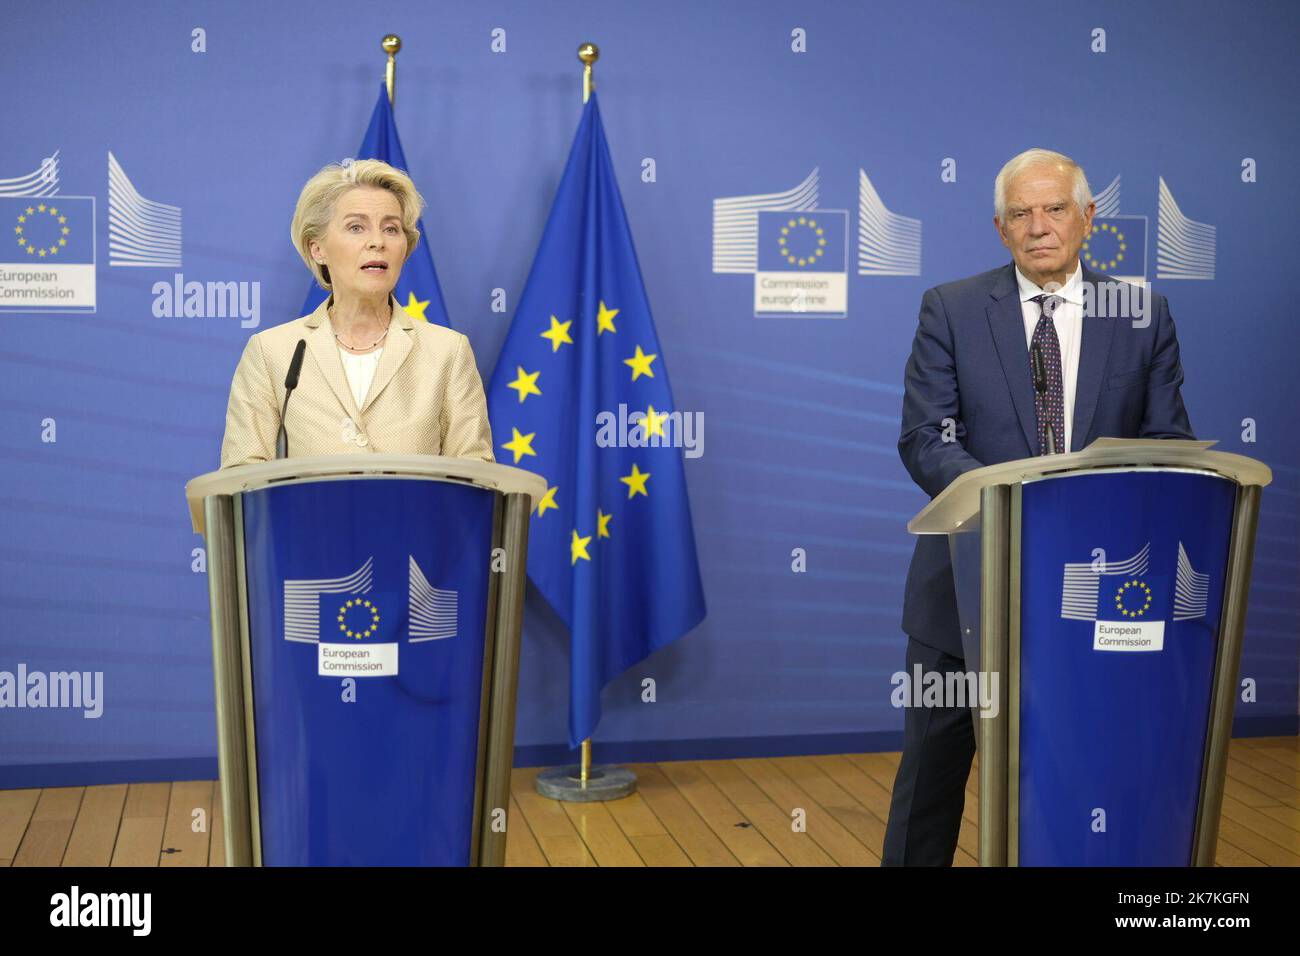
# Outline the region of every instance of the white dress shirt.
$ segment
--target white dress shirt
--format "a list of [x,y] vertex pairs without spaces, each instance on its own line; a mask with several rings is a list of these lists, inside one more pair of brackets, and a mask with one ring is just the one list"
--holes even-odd
[[339,352],[342,359],[348,383],[358,408],[363,405],[383,351],[382,347],[372,352],[361,355],[352,354],[340,347]]
[[[1081,348],[1083,309],[1081,264],[1077,261],[1075,269],[1062,288],[1052,293],[1065,299],[1056,310],[1052,319],[1060,346],[1063,395],[1064,440],[1058,451],[1072,451],[1072,423],[1076,391],[1076,384]],[[1023,275],[1017,266],[1015,271],[1020,297],[1028,352],[1032,345],[1033,334],[1042,314],[1039,304],[1029,300],[1038,295],[1044,294],[1044,290]]]

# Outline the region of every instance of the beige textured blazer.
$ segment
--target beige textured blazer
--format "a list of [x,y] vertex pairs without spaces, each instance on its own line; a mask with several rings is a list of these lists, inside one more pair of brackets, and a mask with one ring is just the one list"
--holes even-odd
[[394,318],[365,401],[357,408],[327,314],[328,299],[310,315],[251,335],[233,376],[221,454],[221,468],[274,459],[285,389],[284,382],[298,340],[308,341],[298,383],[287,408],[286,423],[289,457],[329,454],[412,453],[495,460],[483,387],[468,340],[462,333],[412,318],[390,294]]

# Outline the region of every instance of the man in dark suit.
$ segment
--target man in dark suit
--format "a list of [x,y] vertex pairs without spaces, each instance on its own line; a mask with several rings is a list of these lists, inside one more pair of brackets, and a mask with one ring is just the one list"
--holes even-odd
[[[1097,303],[1116,304],[1114,279],[1082,266],[1078,253],[1090,235],[1095,208],[1082,168],[1060,153],[1034,149],[1013,157],[996,177],[994,223],[1014,262],[997,269],[930,289],[923,296],[918,327],[906,370],[899,452],[913,480],[933,498],[962,473],[986,465],[1049,453],[1081,450],[1098,437],[1194,438],[1180,394],[1183,378],[1174,326],[1164,297],[1150,292],[1122,312],[1096,309]],[[975,742],[970,708],[955,707],[907,707],[903,753],[894,787],[882,858],[885,865],[951,865],[955,851]],[[919,535],[906,582],[902,627],[907,635],[906,673],[919,664],[925,673],[965,672],[952,569],[945,535]],[[1031,349],[1042,356],[1044,387],[1036,391],[1031,370]]]

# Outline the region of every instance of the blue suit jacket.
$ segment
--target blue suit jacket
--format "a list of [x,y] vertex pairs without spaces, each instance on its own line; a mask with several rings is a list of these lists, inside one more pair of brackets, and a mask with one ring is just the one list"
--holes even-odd
[[[924,293],[917,331],[906,370],[899,453],[912,479],[933,498],[961,473],[987,465],[1038,455],[1037,423],[1029,354],[1013,263],[976,276],[938,286]],[[1151,292],[1147,327],[1135,328],[1131,319],[1084,317],[1071,435],[1071,451],[1081,450],[1098,437],[1194,438],[1180,393],[1183,377],[1173,321],[1164,297]],[[946,535],[920,535],[907,576],[902,627],[912,638],[961,658],[962,654],[954,586]],[[943,441],[944,418],[955,419],[956,441]],[[1109,278],[1084,267],[1083,282],[1101,283]]]

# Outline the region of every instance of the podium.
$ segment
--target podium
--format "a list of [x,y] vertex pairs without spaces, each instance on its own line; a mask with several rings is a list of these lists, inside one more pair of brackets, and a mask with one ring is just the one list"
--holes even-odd
[[910,533],[948,535],[967,672],[979,671],[970,700],[979,757],[979,862],[986,866],[1213,866],[1261,491],[1271,480],[1270,468],[1248,457],[1208,450],[1215,442],[1102,438],[1080,451],[991,465],[960,475],[907,525]]
[[205,535],[211,609],[220,780],[227,865],[503,865],[530,510],[547,488],[540,475],[481,461],[418,455],[352,454],[295,458],[236,467],[196,477],[185,486],[194,530]]

